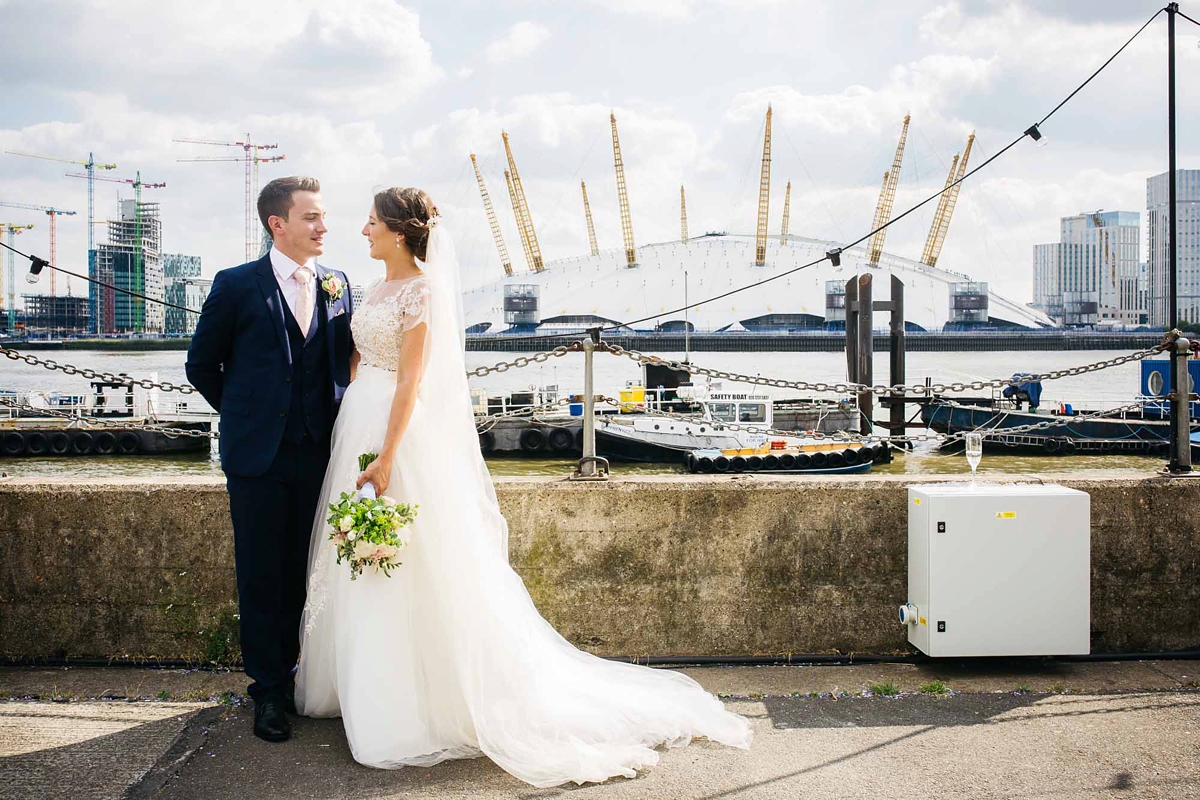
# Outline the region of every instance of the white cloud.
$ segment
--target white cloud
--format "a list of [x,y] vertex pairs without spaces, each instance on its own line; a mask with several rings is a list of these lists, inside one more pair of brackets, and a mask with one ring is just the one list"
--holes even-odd
[[501,63],[530,56],[550,35],[550,31],[544,26],[528,21],[521,21],[511,26],[505,35],[489,44],[486,49],[486,56],[491,63]]

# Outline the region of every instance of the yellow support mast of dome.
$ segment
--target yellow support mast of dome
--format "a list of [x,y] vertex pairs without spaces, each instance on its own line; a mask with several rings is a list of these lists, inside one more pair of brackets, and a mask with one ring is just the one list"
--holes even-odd
[[689,237],[687,220],[686,203],[685,190],[683,185],[681,185],[680,195],[681,199],[681,241],[685,243],[688,241]]
[[[890,220],[903,157],[910,120],[910,115],[906,115],[891,170],[885,176],[872,227],[873,231],[878,229]],[[878,230],[870,241],[868,266],[877,266],[883,251],[887,229]]]
[[627,269],[638,266],[628,198],[624,168],[619,141],[617,125],[615,114],[610,112],[610,120],[612,132],[615,171],[616,175],[618,196]]
[[782,244],[786,245],[789,231],[790,209],[791,181],[788,181],[786,185],[785,196],[781,229],[781,236]]
[[967,165],[976,134],[972,132],[969,137],[960,162],[957,155],[952,163],[946,185],[953,187],[944,191],[933,220],[924,250],[921,261],[930,266],[936,266],[956,204],[961,186],[958,182],[966,175]]
[[531,269],[538,274],[545,269],[531,214],[526,196],[512,152],[507,132],[502,132],[513,187],[521,212],[523,226],[528,242]]
[[581,187],[586,223],[591,255],[598,256],[599,252],[597,241],[595,233],[593,220],[586,188],[585,182],[581,180]]
[[533,263],[529,242],[519,201],[510,172],[505,169],[504,173],[512,207],[527,264],[530,271],[534,271]]
[[494,239],[496,245],[498,249],[505,275],[511,277],[513,273],[511,262],[494,209],[475,155],[471,153],[470,159],[474,169],[485,210]]
[[769,104],[766,115],[760,183],[756,236],[755,266],[764,266],[766,262],[767,229],[770,186],[771,131],[772,123],[772,108]]

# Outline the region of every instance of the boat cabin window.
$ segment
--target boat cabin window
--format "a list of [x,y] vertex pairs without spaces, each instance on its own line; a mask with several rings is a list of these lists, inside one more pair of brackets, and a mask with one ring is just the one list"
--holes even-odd
[[739,405],[739,422],[766,422],[766,406],[762,403],[744,403]]
[[732,403],[710,403],[709,407],[712,419],[719,422],[732,422],[736,421],[736,404]]

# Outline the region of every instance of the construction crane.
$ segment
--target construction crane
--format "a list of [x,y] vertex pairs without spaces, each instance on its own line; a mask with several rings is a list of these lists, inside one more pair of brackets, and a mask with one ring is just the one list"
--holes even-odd
[[586,189],[586,183],[581,180],[581,186],[586,223],[589,241],[591,256],[598,256],[599,252],[591,210]]
[[81,165],[86,168],[88,180],[88,203],[87,207],[88,223],[88,255],[89,265],[93,258],[92,254],[95,249],[93,227],[95,223],[94,216],[94,190],[95,170],[111,170],[116,169],[117,164],[106,164],[96,163],[93,153],[89,152],[88,157],[86,161],[12,151],[4,151],[8,154],[51,161]]
[[[40,211],[46,213],[49,218],[49,260],[51,265],[56,265],[56,216],[61,215],[76,215],[77,212],[39,205],[19,203],[0,202],[0,207],[4,207]],[[56,296],[56,270],[50,269],[50,296]],[[68,276],[67,281],[67,294],[71,295],[70,280]]]
[[7,252],[7,287],[0,285],[0,298],[3,298],[7,288],[7,332],[10,337],[15,334],[15,311],[16,305],[15,282],[15,264],[13,247],[15,236],[34,228],[34,224],[26,224],[0,223],[0,231],[7,234],[9,248]]
[[636,249],[632,227],[625,175],[618,134],[617,123],[614,113],[610,112],[610,119],[613,143],[614,161],[616,175],[618,196],[627,268],[637,267]]
[[492,205],[484,180],[477,162],[476,156],[472,153],[470,157],[481,194],[482,200],[495,242],[498,249],[505,275],[510,277],[514,274],[508,252],[504,242],[497,218]]
[[245,257],[248,263],[256,258],[261,247],[261,237],[256,235],[257,231],[255,207],[258,193],[259,179],[259,164],[285,161],[286,155],[260,156],[258,151],[278,149],[278,144],[257,144],[252,142],[248,132],[244,141],[234,142],[226,142],[204,139],[175,139],[174,142],[229,147],[241,147],[245,153],[241,157],[201,157],[176,160],[183,163],[206,162],[242,162],[245,166],[245,196],[244,200],[245,232]]
[[687,221],[685,189],[683,185],[681,185],[680,195],[681,199],[681,241],[685,243],[687,242],[689,238]]
[[520,209],[521,222],[528,242],[528,252],[530,267],[536,274],[544,271],[544,264],[527,199],[512,152],[507,132],[502,132],[502,136],[511,177],[513,192]]
[[534,264],[529,242],[528,234],[525,224],[516,190],[509,171],[505,170],[504,173],[514,214],[528,269],[534,271]]
[[781,229],[781,240],[782,244],[786,245],[789,231],[790,207],[791,184],[789,180],[786,186]]
[[958,182],[966,175],[967,165],[975,137],[972,131],[967,141],[961,160],[955,155],[945,184],[950,188],[944,191],[939,201],[921,259],[922,263],[935,267],[945,239],[961,186]]
[[903,157],[910,120],[910,115],[906,115],[891,170],[885,175],[872,227],[876,232],[870,241],[868,261],[868,266],[877,266],[883,250],[887,229],[882,227],[890,220]]
[[[134,205],[135,221],[134,270],[134,282],[133,291],[144,294],[145,286],[144,263],[144,240],[141,192],[143,188],[166,188],[166,182],[148,183],[141,180],[140,170],[135,173],[135,179],[96,176],[94,180],[124,184],[133,186],[135,193]],[[135,331],[140,332],[141,328],[143,301],[139,298],[131,298],[134,306]],[[94,333],[99,333],[99,308],[89,307]],[[67,173],[68,177],[87,178],[87,174]],[[93,297],[100,296],[98,292],[88,294]],[[89,270],[94,266],[89,262]],[[94,301],[89,306],[97,305]]]
[[762,162],[760,176],[760,185],[756,233],[755,266],[764,266],[766,262],[766,254],[770,184],[771,138],[772,118],[772,109],[769,104],[766,114]]

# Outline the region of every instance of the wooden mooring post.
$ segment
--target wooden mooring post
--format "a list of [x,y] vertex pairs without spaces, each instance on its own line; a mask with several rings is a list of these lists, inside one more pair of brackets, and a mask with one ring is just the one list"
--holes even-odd
[[[848,281],[846,285],[846,348],[848,381],[869,386],[873,386],[873,311],[890,311],[890,344],[889,375],[890,385],[894,386],[905,383],[904,283],[895,276],[891,276],[891,298],[886,301],[872,301],[872,275],[864,274]],[[905,402],[902,396],[882,399],[881,404],[889,407],[888,429],[894,435],[902,435],[905,430]],[[860,433],[872,434],[874,401],[873,393],[869,390],[858,392],[858,404],[861,416]]]

